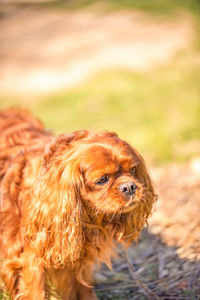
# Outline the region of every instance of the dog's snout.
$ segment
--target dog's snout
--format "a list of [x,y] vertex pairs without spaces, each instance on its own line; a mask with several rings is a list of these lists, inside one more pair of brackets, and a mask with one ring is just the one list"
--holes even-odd
[[120,184],[119,189],[122,194],[126,196],[129,196],[134,195],[137,188],[136,184],[133,182],[128,182]]

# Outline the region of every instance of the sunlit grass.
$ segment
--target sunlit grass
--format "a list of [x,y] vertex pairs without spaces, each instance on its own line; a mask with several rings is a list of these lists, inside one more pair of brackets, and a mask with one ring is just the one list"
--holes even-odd
[[[162,67],[146,72],[136,73],[125,70],[108,70],[89,79],[74,89],[37,100],[9,99],[0,99],[0,108],[16,105],[27,107],[42,119],[48,128],[52,128],[56,133],[69,132],[77,129],[86,128],[94,130],[107,130],[116,131],[122,138],[127,140],[134,146],[141,151],[146,158],[154,163],[164,163],[174,161],[184,161],[200,152],[199,140],[200,136],[200,64],[199,51],[200,41],[197,37],[194,45],[189,46],[184,53],[180,53],[169,63]],[[117,9],[128,8],[157,13],[163,13],[169,16],[179,8],[192,12],[192,16],[197,16],[200,9],[200,3],[196,0],[170,1],[160,0],[153,0],[149,1],[141,0],[132,1],[108,0],[106,3]],[[89,0],[63,1],[55,0],[50,5],[63,5],[67,8],[80,8],[100,1]],[[200,19],[194,17],[196,28],[200,33]]]
[[140,10],[144,12],[151,13],[155,15],[169,16],[175,13],[179,9],[183,10],[184,9],[191,12],[195,14],[200,11],[200,4],[198,0],[149,0],[151,1],[143,0],[85,0],[50,0],[48,1],[42,0],[38,3],[39,2],[30,1],[31,5],[41,6],[46,7],[53,7],[53,8],[57,7],[69,9],[80,9],[97,6],[99,8],[113,10],[129,9]]
[[78,88],[60,95],[56,95],[37,103],[35,110],[42,118],[46,123],[48,127],[55,128],[57,132],[67,132],[83,128],[87,128],[95,130],[109,130],[118,132],[121,137],[127,140],[152,160],[158,162],[162,162],[185,159],[196,149],[191,149],[191,153],[184,153],[181,149],[181,145],[192,141],[199,138],[200,94],[200,81],[199,66],[186,66],[179,62],[176,66],[172,63],[169,67],[142,74],[136,74],[125,71],[114,71],[100,74]]
[[6,292],[0,292],[0,300],[10,300],[10,298]]
[[[122,139],[126,139],[134,146],[142,152],[146,158],[156,163],[163,163],[173,161],[182,161],[187,159],[199,151],[198,140],[200,136],[200,75],[199,70],[200,64],[195,53],[187,53],[178,55],[169,65],[143,73],[135,73],[124,70],[114,70],[101,73],[92,78],[74,89],[59,94],[53,95],[39,101],[32,101],[28,105],[31,110],[43,120],[48,128],[52,128],[56,133],[69,132],[79,129],[86,128],[93,130],[107,130],[117,132]],[[3,107],[18,103],[11,100],[1,105]],[[26,106],[26,102],[21,104]]]

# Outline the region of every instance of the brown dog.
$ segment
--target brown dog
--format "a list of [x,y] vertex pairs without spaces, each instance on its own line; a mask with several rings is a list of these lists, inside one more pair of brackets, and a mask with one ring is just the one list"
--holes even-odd
[[94,263],[103,262],[110,264],[110,260],[116,241],[128,245],[133,241],[137,239],[152,210],[156,197],[143,160],[139,153],[128,144],[120,139],[115,133],[92,133],[84,130],[75,132],[70,135],[61,135],[56,138],[50,133],[45,131],[42,124],[25,111],[15,109],[11,109],[0,113],[0,180],[1,184],[0,213],[0,249],[3,259],[1,274],[5,285],[13,299],[39,300],[48,299],[47,282],[52,282],[63,300],[89,300],[96,299],[91,287],[92,281],[92,271]]

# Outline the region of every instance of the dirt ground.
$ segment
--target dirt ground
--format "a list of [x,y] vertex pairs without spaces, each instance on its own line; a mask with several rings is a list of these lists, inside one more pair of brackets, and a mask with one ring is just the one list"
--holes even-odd
[[169,167],[153,171],[158,189],[160,199],[157,206],[156,211],[151,219],[151,229],[154,234],[158,234],[162,237],[163,241],[169,245],[179,247],[177,252],[180,257],[189,259],[191,260],[196,259],[200,260],[200,234],[199,236],[200,220],[197,213],[200,211],[200,158],[192,159],[189,163],[182,166],[178,166],[174,165]]
[[164,64],[179,51],[189,44],[193,35],[193,25],[189,16],[182,14],[171,20],[153,18],[142,13],[129,11],[109,12],[99,8],[87,9],[79,11],[69,11],[56,9],[19,7],[10,5],[0,5],[0,95],[9,94],[19,95],[19,96],[45,93],[68,88],[99,71],[112,68],[118,68],[143,71]]

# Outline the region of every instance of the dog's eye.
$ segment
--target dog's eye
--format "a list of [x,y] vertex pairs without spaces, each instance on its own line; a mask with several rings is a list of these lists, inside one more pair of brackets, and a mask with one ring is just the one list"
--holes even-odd
[[96,184],[101,185],[102,185],[109,181],[109,179],[107,175],[105,175],[101,177],[96,183]]
[[134,168],[131,168],[130,173],[133,175],[135,175],[136,169],[136,167],[132,167]]

